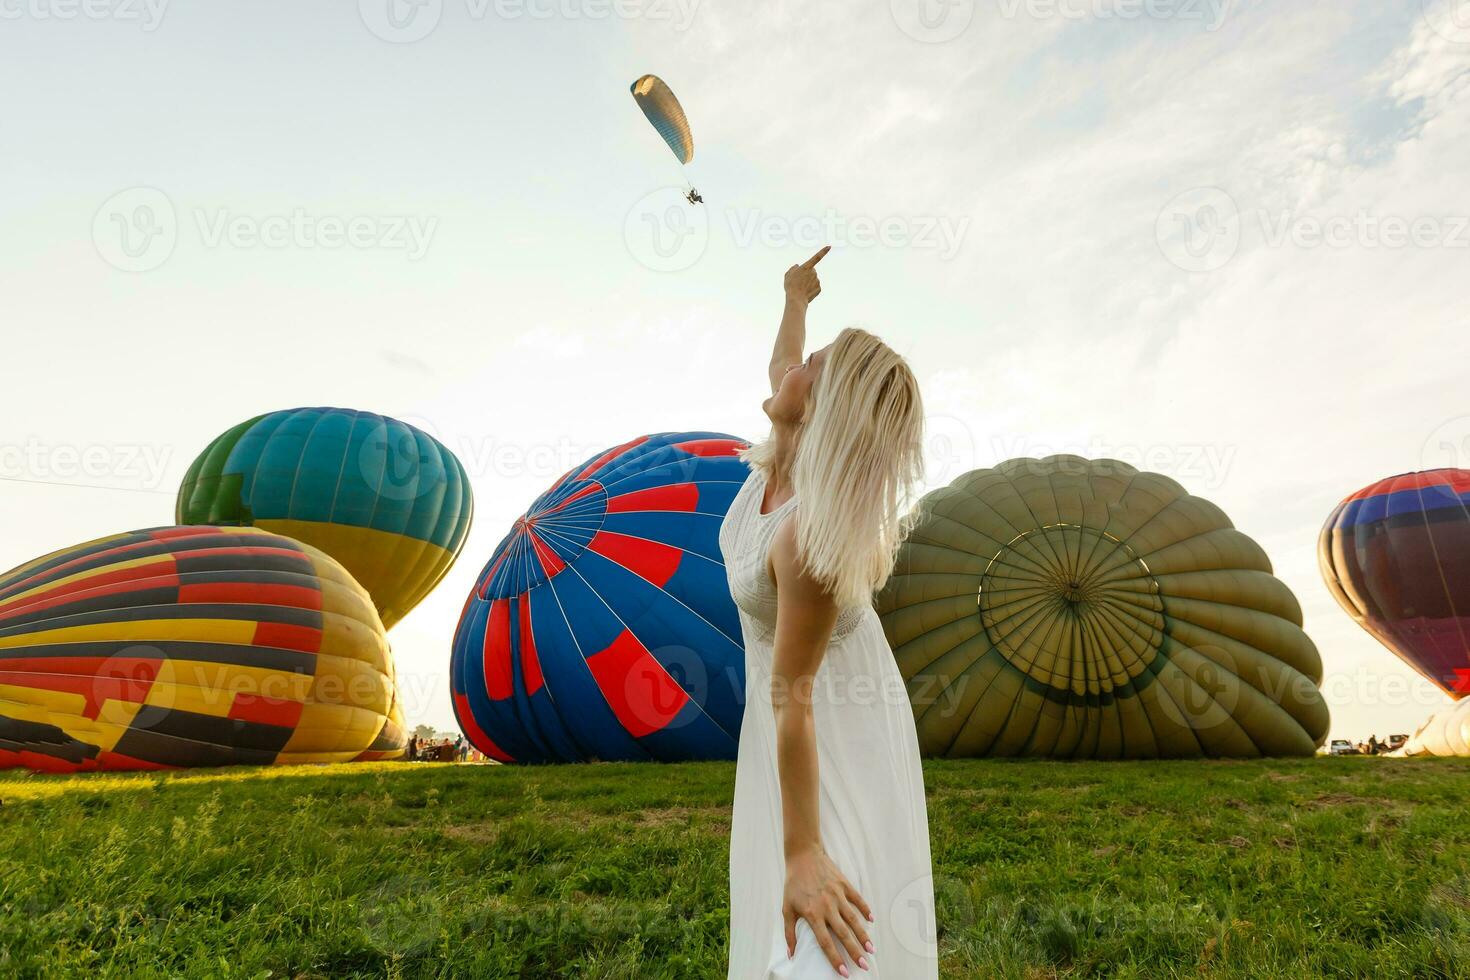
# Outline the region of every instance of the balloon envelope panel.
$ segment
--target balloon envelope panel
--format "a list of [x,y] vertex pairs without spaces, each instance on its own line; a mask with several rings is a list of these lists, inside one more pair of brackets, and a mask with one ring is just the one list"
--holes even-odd
[[1401,751],[1406,756],[1470,757],[1470,699],[1464,699],[1431,715],[1405,744]]
[[1457,699],[1470,694],[1470,470],[1444,469],[1395,476],[1372,484],[1342,501],[1329,517],[1319,537],[1319,565],[1329,590],[1354,620],[1430,680]]
[[336,561],[307,545],[257,529],[190,526],[141,530],[95,540],[37,559],[0,576],[0,764],[55,772],[343,761],[401,756],[404,743],[392,661],[383,628],[367,595]]
[[1118,461],[1058,456],[1017,460],[969,473],[925,497],[876,606],[909,689],[923,750],[927,755],[1085,758],[1310,755],[1326,736],[1329,716],[1320,692],[1321,658],[1301,627],[1300,608],[1257,544],[1234,528],[1220,510],[1159,474],[1144,473]]
[[733,758],[743,706],[744,664],[739,620],[728,587],[718,541],[719,527],[748,470],[736,457],[744,442],[719,433],[689,432],[648,435],[610,449],[566,473],[517,520],[485,566],[465,606],[455,636],[451,665],[453,701],[460,726],[473,744],[494,759],[519,762]]
[[335,408],[303,408],[270,413],[244,422],[218,437],[192,464],[179,491],[176,518],[181,524],[255,526],[295,538],[327,552],[343,564],[373,597],[386,628],[394,625],[444,577],[462,548],[472,519],[472,494],[463,467],[451,451],[425,432],[400,421],[371,413]]

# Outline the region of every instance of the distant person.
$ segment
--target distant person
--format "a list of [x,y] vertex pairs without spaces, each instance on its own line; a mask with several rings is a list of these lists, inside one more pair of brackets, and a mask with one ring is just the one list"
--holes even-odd
[[762,406],[772,425],[769,438],[740,454],[751,470],[727,511],[718,538],[742,628],[749,691],[739,741],[730,850],[729,979],[734,980],[879,975],[886,980],[934,980],[937,976],[932,869],[923,780],[914,718],[897,665],[870,599],[891,573],[903,531],[902,510],[921,475],[922,404],[915,376],[902,358],[873,334],[851,327],[805,358],[807,308],[821,290],[815,266],[829,251],[827,247],[784,274],[785,308],[769,366],[770,395]]
[[408,742],[406,757],[407,761],[415,761],[418,750],[418,737],[412,734]]

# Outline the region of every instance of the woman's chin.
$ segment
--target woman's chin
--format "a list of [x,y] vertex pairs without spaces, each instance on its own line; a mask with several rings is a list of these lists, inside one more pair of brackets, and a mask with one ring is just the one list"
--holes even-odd
[[779,395],[771,395],[762,404],[762,409],[764,413],[774,426],[790,426],[799,424],[802,420],[799,413],[790,411],[787,407],[779,404]]

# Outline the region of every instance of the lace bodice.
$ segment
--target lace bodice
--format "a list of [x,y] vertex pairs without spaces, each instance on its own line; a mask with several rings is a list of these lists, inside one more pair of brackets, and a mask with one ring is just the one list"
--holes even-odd
[[[770,577],[768,559],[770,544],[786,516],[794,513],[798,500],[793,496],[769,513],[761,515],[760,508],[766,485],[764,473],[757,467],[753,467],[749,476],[732,502],[721,528],[719,541],[726,568],[732,597],[758,640],[768,645],[773,643],[777,611],[777,589]],[[853,631],[869,616],[875,616],[870,605],[850,607],[840,612],[829,643],[837,643]]]

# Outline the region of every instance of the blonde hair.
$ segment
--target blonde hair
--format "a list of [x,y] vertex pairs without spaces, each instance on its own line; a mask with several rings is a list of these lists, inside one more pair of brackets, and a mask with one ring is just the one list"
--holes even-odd
[[[878,337],[857,327],[841,330],[809,395],[790,475],[799,500],[796,531],[798,556],[807,572],[826,587],[841,608],[869,603],[891,574],[898,549],[914,518],[906,509],[923,473],[922,443],[923,413],[918,384],[907,363]],[[769,438],[740,453],[740,458],[769,476],[774,463],[775,439]]]

